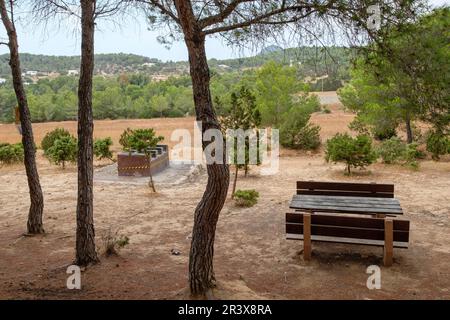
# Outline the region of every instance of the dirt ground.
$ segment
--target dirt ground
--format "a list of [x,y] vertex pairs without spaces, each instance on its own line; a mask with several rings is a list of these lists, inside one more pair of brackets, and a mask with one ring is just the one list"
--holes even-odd
[[[258,202],[253,208],[239,208],[228,198],[219,220],[215,250],[215,269],[218,286],[214,294],[219,298],[226,299],[450,299],[450,162],[447,158],[439,162],[423,160],[417,172],[401,166],[376,164],[350,177],[343,175],[343,166],[325,163],[322,152],[310,153],[281,150],[279,174],[262,177],[255,168],[248,177],[239,177],[238,188],[254,188],[261,194]],[[110,228],[130,238],[130,244],[122,249],[119,256],[101,258],[101,263],[82,272],[82,290],[70,290],[66,289],[66,268],[74,259],[76,191],[76,169],[73,164],[64,170],[50,164],[39,151],[38,162],[45,199],[44,225],[47,233],[43,236],[25,237],[27,211],[29,204],[25,172],[20,165],[0,167],[0,299],[173,299],[186,298],[188,256],[194,209],[205,187],[206,175],[202,172],[195,178],[176,185],[159,186],[157,194],[152,194],[146,185],[129,185],[111,182],[95,181],[95,223],[98,247],[102,249],[102,238]],[[284,215],[295,189],[295,182],[302,179],[308,180],[394,183],[396,196],[404,209],[405,217],[411,220],[410,249],[394,249],[394,265],[388,268],[382,267],[382,248],[322,243],[313,243],[313,259],[309,262],[302,261],[302,241],[286,241],[284,231]],[[169,119],[96,121],[95,137],[112,136],[117,147],[118,137],[125,127],[153,127],[168,140],[172,129],[179,128],[193,128],[193,118]],[[315,114],[312,121],[321,124],[323,140],[337,132],[345,130],[353,116],[340,110],[338,105],[332,105],[332,114]],[[372,264],[381,265],[381,290],[369,290],[366,286],[367,277],[366,268]],[[57,126],[64,126],[75,133],[76,125],[72,122],[33,125],[38,143],[45,132]],[[14,142],[19,138],[12,125],[0,125],[0,141]],[[97,169],[110,163],[105,161],[96,163]],[[179,250],[181,255],[171,255],[171,249]]]

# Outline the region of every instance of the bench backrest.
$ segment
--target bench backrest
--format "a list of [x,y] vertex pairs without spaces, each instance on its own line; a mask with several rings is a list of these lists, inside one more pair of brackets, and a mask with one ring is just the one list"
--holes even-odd
[[394,184],[361,183],[346,183],[326,182],[304,181],[297,181],[297,194],[312,195],[321,195],[340,196],[373,197],[394,198]]
[[[385,240],[384,233],[385,219],[381,218],[363,217],[339,216],[333,215],[311,214],[311,236],[319,236],[343,238],[373,240]],[[303,221],[304,213],[286,213],[286,234],[302,235],[304,226]],[[410,222],[406,220],[393,219],[393,242],[409,243],[409,232]]]

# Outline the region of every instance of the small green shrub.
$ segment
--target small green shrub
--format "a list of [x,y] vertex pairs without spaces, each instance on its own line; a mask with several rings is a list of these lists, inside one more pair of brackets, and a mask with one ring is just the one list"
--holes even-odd
[[445,135],[439,132],[434,131],[430,131],[427,135],[426,144],[426,150],[432,154],[432,159],[435,160],[439,160],[441,155],[445,155],[445,154],[449,153],[450,145],[450,139]]
[[326,106],[325,105],[322,109],[322,112],[326,114],[330,114],[331,112],[331,110]]
[[372,142],[369,136],[365,135],[358,135],[355,139],[346,133],[343,134],[339,133],[327,141],[326,146],[326,154],[325,158],[328,163],[330,161],[335,162],[345,162],[347,166],[346,170],[349,175],[351,172],[351,167],[358,167],[362,168],[374,162],[377,158],[376,152],[372,149]]
[[112,139],[109,137],[102,139],[96,139],[94,143],[94,155],[100,159],[104,159],[104,158],[112,160],[113,155],[110,149],[113,143]]
[[397,162],[398,160],[402,159],[405,154],[406,150],[406,144],[397,137],[391,137],[391,138],[382,142],[377,149],[379,155],[384,163],[388,164],[392,164]]
[[47,150],[47,156],[51,162],[53,162],[58,165],[61,164],[64,170],[66,161],[75,162],[77,157],[77,150],[78,148],[77,143],[77,139],[72,136],[62,136],[54,141],[53,146]]
[[56,128],[45,135],[41,142],[41,147],[44,151],[44,154],[47,155],[48,151],[53,145],[56,139],[58,139],[62,137],[69,137],[71,136],[70,132],[63,128]]
[[129,244],[129,237],[121,234],[119,234],[119,230],[113,231],[110,228],[102,235],[103,249],[105,256],[118,255],[118,251],[123,248],[127,245]]
[[320,126],[309,124],[310,115],[310,111],[305,109],[296,108],[289,111],[284,118],[284,120],[280,128],[280,142],[282,146],[289,148],[308,150],[315,150],[320,146],[321,142],[319,133],[320,131]]
[[130,152],[134,150],[141,153],[146,153],[148,148],[154,147],[165,138],[161,136],[156,136],[155,130],[151,128],[145,129],[137,129],[133,130],[128,127],[122,134],[120,138],[119,142],[122,146],[124,151]]
[[381,127],[382,128],[374,128],[373,131],[373,135],[375,139],[381,141],[389,139],[396,136],[397,134],[396,129],[394,128],[389,127],[385,128]]
[[407,144],[402,141],[397,137],[393,137],[389,139],[384,141],[383,141],[377,149],[379,155],[384,163],[389,164],[400,163],[403,165],[407,165],[415,169],[419,167],[418,159],[422,159],[426,156],[422,151],[418,150],[418,144],[416,143]]
[[3,143],[1,144],[0,145],[0,163],[7,164],[11,164],[21,162],[23,162],[24,156],[24,151],[22,143],[13,144]]
[[256,190],[252,189],[250,190],[237,190],[234,194],[234,196],[235,202],[237,206],[246,207],[251,207],[255,205],[259,196],[259,194]]

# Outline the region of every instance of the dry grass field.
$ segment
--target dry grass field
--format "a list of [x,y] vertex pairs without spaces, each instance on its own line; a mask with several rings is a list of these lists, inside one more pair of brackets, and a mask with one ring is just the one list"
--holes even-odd
[[[248,177],[239,177],[238,188],[253,188],[260,192],[260,199],[254,208],[239,208],[228,198],[218,223],[215,254],[215,267],[218,284],[215,294],[218,298],[245,299],[450,299],[450,293],[450,162],[447,157],[438,162],[421,160],[420,169],[415,171],[405,167],[378,163],[349,177],[343,174],[343,166],[325,163],[322,151],[310,153],[281,150],[280,169],[276,175],[262,176],[254,168]],[[25,173],[22,165],[2,166],[0,172],[0,299],[30,298],[45,299],[169,299],[186,298],[187,272],[190,238],[194,209],[204,190],[206,179],[205,173],[198,175],[195,180],[170,187],[160,187],[157,194],[152,194],[145,185],[131,185],[96,181],[94,185],[95,197],[94,215],[98,247],[102,249],[102,238],[111,227],[130,237],[130,244],[120,251],[120,256],[101,257],[101,263],[82,272],[82,290],[66,290],[66,269],[74,257],[76,190],[76,167],[70,164],[65,170],[50,164],[39,151],[38,162],[45,199],[44,224],[47,232],[44,236],[24,237],[29,200]],[[313,243],[313,259],[306,263],[301,256],[302,242],[285,240],[284,221],[289,202],[295,191],[295,180],[308,180],[395,183],[396,195],[404,209],[405,217],[411,220],[410,248],[394,250],[394,265],[388,268],[382,267],[382,286],[380,290],[368,290],[366,268],[372,264],[382,265],[382,249],[374,247]],[[117,152],[119,135],[127,127],[154,127],[170,146],[170,133],[177,128],[193,129],[193,118],[169,119],[95,121],[95,137],[112,136]],[[312,121],[322,126],[321,135],[323,141],[337,132],[345,131],[353,115],[344,112],[334,103],[331,114],[315,114]],[[76,134],[76,122],[34,124],[35,137],[38,144],[47,131],[62,126]],[[0,125],[0,141],[15,142],[21,139],[13,125]],[[180,251],[181,255],[171,255],[172,248]],[[104,161],[95,163],[97,167],[109,164]]]

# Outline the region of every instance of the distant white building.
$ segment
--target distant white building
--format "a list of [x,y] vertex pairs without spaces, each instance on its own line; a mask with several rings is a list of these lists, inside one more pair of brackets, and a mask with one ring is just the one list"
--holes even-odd
[[31,71],[26,71],[25,75],[26,74],[28,76],[37,76],[38,72],[39,71],[35,71],[29,70]]
[[77,70],[68,70],[67,73],[69,76],[75,76],[79,75],[79,71]]
[[156,64],[154,63],[146,62],[148,63],[143,63],[142,66],[147,67],[152,67]]
[[0,78],[0,84],[2,84],[6,83],[7,80],[3,78]]
[[229,66],[224,64],[221,64],[217,66],[224,69],[227,69],[231,67]]

